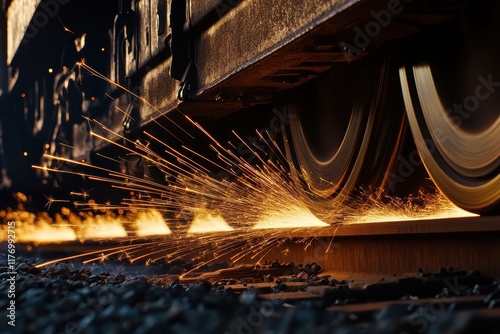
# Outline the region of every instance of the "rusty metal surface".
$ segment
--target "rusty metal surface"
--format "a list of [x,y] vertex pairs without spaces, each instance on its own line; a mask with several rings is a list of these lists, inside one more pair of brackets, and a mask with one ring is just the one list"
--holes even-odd
[[[0,3],[0,64],[7,64],[7,31],[6,12],[4,7],[8,4],[4,2]],[[0,97],[6,93],[7,83],[7,70],[6,66],[0,66]]]
[[147,61],[151,58],[151,31],[154,29],[151,12],[151,0],[142,0],[138,2],[137,6],[138,18],[138,25],[140,29],[137,30],[138,52],[138,66],[140,67],[145,65]]
[[[235,6],[213,26],[196,38],[196,58],[198,81],[197,99],[194,103],[189,101],[179,104],[177,97],[178,82],[169,78],[170,59],[166,59],[156,68],[150,68],[141,85],[141,94],[154,105],[163,111],[169,111],[177,106],[195,116],[219,117],[243,108],[242,101],[231,99],[216,103],[216,98],[219,93],[228,91],[230,95],[248,94],[248,99],[260,103],[266,103],[279,92],[297,86],[329,68],[328,62],[343,57],[342,52],[303,52],[303,48],[312,43],[317,32],[302,37],[298,46],[290,45],[291,42],[327,19],[334,16],[343,9],[355,3],[355,1],[332,1],[318,0],[313,2],[301,1],[283,1],[271,4],[256,0],[248,0]],[[217,2],[202,5],[192,5],[192,10],[200,13],[213,7]],[[133,53],[127,55],[130,73],[134,67],[132,59]],[[143,122],[147,123],[151,115],[150,111],[143,111]],[[310,61],[317,63],[310,66],[297,66]],[[295,77],[298,73],[299,81],[288,81],[290,76]],[[255,66],[255,63],[263,58],[267,59]],[[255,18],[261,21],[255,26]],[[302,72],[310,73],[302,77]],[[218,89],[210,91],[214,86]],[[287,43],[289,48],[283,48]],[[280,53],[275,51],[282,48]]]
[[285,0],[275,1],[270,5],[268,1],[258,0],[244,2],[219,21],[200,37],[197,47],[197,62],[204,65],[199,67],[200,89],[198,91],[202,92],[226,79],[248,65],[253,64],[268,55],[295,39],[327,19],[353,5],[356,1],[338,0],[323,0],[305,1],[299,0],[289,1]]
[[[219,94],[248,95],[249,100],[266,101],[266,98],[300,85],[326,71],[336,62],[350,62],[366,55],[364,51],[357,54],[346,53],[340,46],[344,42],[352,43],[355,33],[355,28],[362,28],[366,22],[373,20],[372,12],[385,9],[388,2],[376,1],[318,1],[303,3],[299,1],[280,3],[274,2],[272,8],[266,3],[257,1],[245,2],[241,4],[207,31],[201,35],[197,45],[197,60],[199,68],[199,100],[206,101],[215,100]],[[383,33],[372,40],[369,47],[376,49],[388,40],[405,37],[419,31],[418,26],[398,23],[397,18],[406,23],[408,14],[410,19],[413,8],[408,8],[409,14],[404,12],[384,29]],[[230,102],[218,104],[219,111],[214,111],[212,115],[242,107],[242,103],[232,106]],[[257,17],[261,20],[256,27],[253,23]],[[438,16],[435,21],[443,20],[446,16]]]
[[[122,42],[126,44],[126,50],[127,76],[131,76],[142,67],[154,67],[148,64],[154,57],[167,48],[167,37],[169,33],[169,18],[171,1],[165,0],[162,7],[159,6],[159,1],[147,0],[142,0],[135,3],[135,7],[133,9],[134,21],[132,32],[127,32],[127,34],[133,34],[133,39]],[[160,22],[160,15],[164,16],[162,22]],[[168,71],[163,75],[168,76]]]
[[[154,56],[166,49],[167,46],[165,41],[169,32],[168,26],[169,24],[169,20],[170,0],[164,0],[164,7],[159,6],[158,3],[161,2],[157,0],[155,1],[151,0],[150,5],[150,25],[151,29],[150,32],[150,41],[151,56]],[[163,19],[160,19],[160,15],[163,15]]]
[[213,10],[218,10],[222,15],[222,9],[228,10],[235,7],[239,3],[243,1],[239,0],[233,0],[229,1],[225,0],[207,0],[203,1],[189,0],[189,8],[190,18],[191,24],[195,25]]
[[[231,8],[207,30],[195,37],[195,53],[198,79],[195,102],[183,101],[179,106],[189,114],[217,118],[238,110],[249,104],[267,103],[280,93],[304,83],[329,69],[333,63],[356,60],[364,54],[347,55],[337,46],[343,39],[349,41],[353,36],[353,27],[370,19],[370,11],[388,6],[384,1],[345,1],[341,0],[289,1],[267,2],[259,0],[246,0]],[[379,36],[380,41],[373,41],[374,46],[395,36],[405,36],[417,31],[416,27],[397,25],[386,29],[387,36]],[[162,93],[154,88],[145,86],[147,96],[153,96]],[[169,81],[165,72],[156,72],[164,80]],[[167,104],[177,105],[176,97]],[[192,10],[203,10],[196,6],[192,4]],[[221,100],[220,96],[230,97]]]
[[[249,69],[253,62],[270,54],[280,47],[301,35],[304,29],[308,30],[321,22],[323,16],[333,15],[353,1],[334,2],[319,0],[314,3],[302,1],[273,3],[272,7],[267,3],[256,1],[245,1],[233,7],[230,13],[221,18],[215,25],[196,39],[196,63],[198,67],[199,87],[197,101],[179,103],[177,96],[179,82],[169,77],[171,58],[164,59],[158,66],[149,68],[140,84],[141,96],[163,112],[168,112],[178,106],[192,115],[219,117],[242,108],[242,101],[226,101],[222,103],[215,103],[216,91],[205,95],[205,90],[210,87],[215,87],[230,76],[245,69]],[[284,83],[278,78],[270,78],[274,72],[279,71],[286,67],[296,66],[298,63],[313,59],[317,61],[331,60],[332,53],[302,55],[294,50],[285,50],[285,54],[277,54],[269,59],[267,63],[260,66],[261,70],[256,72],[246,80],[237,77],[234,81],[226,81],[225,86],[230,86],[233,93],[242,89],[255,96],[250,98],[263,99],[265,103],[280,90],[288,89],[303,82],[310,77],[295,83]],[[129,75],[135,72],[138,67],[146,65],[153,54],[145,43],[144,31],[148,28],[146,17],[153,18],[152,12],[156,7],[154,3],[149,5],[151,11],[147,13],[148,9],[145,0],[138,11],[141,23],[137,29],[138,35],[139,60],[136,64],[134,45],[127,55],[127,66]],[[192,3],[191,12],[201,13],[205,10],[212,10],[219,2],[212,2],[201,5]],[[141,124],[145,125],[157,112],[145,105],[141,113]],[[258,25],[260,30],[255,30],[254,18],[266,15],[267,19]],[[317,67],[314,68],[318,72],[326,70],[329,66]],[[300,7],[304,9],[304,4],[310,11],[296,9]],[[283,57],[287,57],[290,62],[283,61]],[[228,34],[234,38],[228,39]],[[259,89],[254,87],[265,87]]]
[[[7,11],[7,63],[10,64],[18,48],[21,43],[30,24],[32,17],[41,1],[42,0],[13,0],[11,3]],[[48,16],[46,16],[47,20]]]
[[239,5],[247,0],[207,0],[201,1],[191,0],[189,3],[189,21],[190,29],[194,29],[197,33],[207,29],[217,21],[234,9]]
[[[226,10],[223,17],[207,31],[196,37],[196,63],[198,67],[199,89],[197,93],[199,100],[213,103],[215,99],[213,95],[203,96],[206,90],[217,85],[275,51],[345,8],[351,5],[356,1],[332,1],[318,0],[313,2],[301,1],[290,2],[286,1],[270,4],[266,2],[254,0],[240,3]],[[262,80],[283,69],[285,63],[289,67],[313,59],[319,62],[332,59],[332,54],[325,53],[318,55],[311,52],[308,56],[289,50],[285,62],[282,55],[275,57],[272,64],[266,64],[267,70],[262,69],[245,82],[228,82],[227,85],[239,88],[243,86],[264,86],[265,91],[269,85],[274,93],[278,84],[279,90],[288,89],[302,82],[282,84],[277,77],[267,81]],[[155,7],[154,2],[141,1],[138,8],[139,24],[136,30],[138,38],[137,43],[138,51],[132,51],[127,54],[128,72],[130,76],[138,67],[144,66],[154,53],[147,44],[146,31],[152,31],[148,20],[156,19],[153,13]],[[218,6],[226,7],[218,2],[201,3],[191,4],[191,19],[196,21],[204,13],[217,10]],[[236,110],[242,108],[241,103],[233,104],[213,105],[203,109]],[[168,65],[161,65],[166,71],[155,73],[164,80],[168,80]],[[162,94],[153,87],[145,89],[152,92],[144,92],[150,96]],[[151,43],[161,41],[152,34]],[[319,73],[326,70],[328,66],[321,68],[314,68]],[[260,20],[259,25],[254,24],[256,17]],[[135,59],[137,53],[139,60]],[[187,109],[191,109],[188,103]],[[176,104],[174,100],[169,101]]]
[[[137,13],[137,25],[135,33],[137,34],[135,40],[137,44],[137,52],[138,58],[137,63],[137,67],[141,67],[146,66],[151,59],[166,48],[165,40],[168,33],[168,11],[162,14],[166,18],[165,25],[160,28],[158,1],[148,0],[142,0],[137,3],[136,11]],[[137,69],[134,65],[129,68],[129,75],[133,75]],[[165,1],[165,8],[170,8],[170,1]],[[131,53],[128,55],[134,57]]]
[[[144,99],[161,111],[171,110],[178,104],[177,96],[178,86],[178,82],[170,77],[163,74],[168,73],[170,65],[170,58],[146,74],[141,84],[141,93]],[[143,103],[141,110],[141,117],[144,122],[148,122],[151,117],[157,117],[160,115],[158,111]]]

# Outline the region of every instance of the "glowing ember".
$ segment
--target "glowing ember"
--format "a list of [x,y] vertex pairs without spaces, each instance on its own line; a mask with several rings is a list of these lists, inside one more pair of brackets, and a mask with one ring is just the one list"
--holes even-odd
[[135,221],[136,235],[142,237],[146,236],[161,235],[167,235],[171,234],[171,231],[166,224],[164,219],[161,213],[155,210],[150,210],[152,211],[139,212]]
[[[68,227],[60,226],[53,226],[46,222],[39,222],[32,225],[25,222],[19,223],[21,224],[16,224],[16,229],[17,228],[21,231],[18,235],[18,242],[32,242],[36,244],[61,243],[61,242],[72,241],[76,240],[76,235],[74,230]],[[3,241],[6,238],[2,237]]]
[[321,221],[306,208],[297,206],[285,207],[283,209],[266,213],[258,223],[256,223],[253,229],[270,229],[295,228],[318,227],[325,227],[329,225]]
[[[21,242],[38,244],[55,243],[78,240],[82,241],[103,239],[122,238],[132,235],[142,237],[158,235],[167,235],[171,233],[161,213],[156,210],[148,210],[137,212],[133,215],[125,216],[108,211],[102,214],[96,214],[92,211],[80,212],[76,214],[64,206],[60,213],[56,214],[54,218],[50,217],[46,211],[36,214],[26,211],[22,204],[19,204],[18,210],[11,209],[0,211],[0,218],[4,221],[16,222],[17,241]],[[7,241],[7,223],[0,231],[0,241]],[[124,226],[131,221],[132,231],[127,231]]]
[[382,203],[379,199],[369,198],[366,199],[360,214],[351,216],[347,219],[347,223],[369,223],[399,221],[405,221],[427,219],[434,219],[479,216],[459,208],[438,191],[435,194],[428,194],[420,193],[417,198],[411,199],[389,198],[387,203]]
[[[20,210],[12,211],[14,210],[0,211],[0,217],[5,221],[16,222],[16,241],[21,242],[32,242],[36,244],[57,243],[68,241],[73,241],[77,239],[75,231],[71,228],[67,226],[61,226],[55,225],[51,218],[45,213],[38,215],[36,215],[27,211],[20,205]],[[7,241],[7,224],[4,224],[2,230],[0,230],[0,241]]]
[[75,232],[71,228],[65,227],[61,227],[53,226],[47,223],[39,223],[34,226],[30,226],[24,229],[22,225],[18,227],[23,232],[19,234],[19,242],[32,242],[36,244],[57,243],[68,241],[72,241],[76,240],[76,236]]
[[120,223],[120,222],[113,217],[101,215],[98,215],[94,217],[89,217],[84,220],[80,228],[79,233],[79,237],[81,240],[96,239],[121,238],[127,237],[127,233],[124,227]]
[[230,226],[227,223],[221,216],[217,215],[213,215],[206,211],[202,211],[202,212],[196,215],[194,219],[190,224],[189,231],[186,233],[191,234],[205,233],[222,232],[233,231],[234,229]]

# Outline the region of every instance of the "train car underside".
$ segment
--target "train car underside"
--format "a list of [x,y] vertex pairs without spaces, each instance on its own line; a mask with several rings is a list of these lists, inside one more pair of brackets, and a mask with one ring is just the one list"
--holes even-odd
[[[500,5],[495,1],[429,1],[275,0],[209,0],[205,1],[173,0],[112,1],[104,7],[99,1],[32,1],[31,12],[17,0],[12,0],[5,9],[3,46],[7,46],[3,58],[2,113],[24,113],[24,118],[6,117],[2,119],[5,168],[10,176],[23,158],[9,158],[8,146],[24,147],[38,144],[30,164],[37,164],[43,153],[63,155],[79,161],[96,159],[95,153],[108,149],[110,141],[122,135],[132,138],[143,129],[159,125],[163,128],[173,125],[161,120],[163,114],[186,115],[201,122],[210,119],[215,128],[240,126],[241,119],[260,129],[260,115],[264,114],[264,126],[280,139],[293,180],[311,202],[334,206],[367,187],[377,193],[410,194],[424,177],[420,171],[423,165],[437,188],[459,207],[476,213],[497,213],[500,202],[500,64]],[[102,88],[97,84],[77,85],[83,67],[74,65],[83,55],[87,64],[118,84]],[[95,119],[112,131],[90,139],[88,119]],[[27,127],[25,138],[17,139],[7,128],[18,123]],[[46,25],[39,24],[44,12],[47,18],[57,6],[57,11]],[[93,15],[99,10],[100,23],[93,22]],[[43,50],[48,38],[51,50]],[[122,87],[135,94],[123,93]],[[67,50],[75,48],[71,57]]]

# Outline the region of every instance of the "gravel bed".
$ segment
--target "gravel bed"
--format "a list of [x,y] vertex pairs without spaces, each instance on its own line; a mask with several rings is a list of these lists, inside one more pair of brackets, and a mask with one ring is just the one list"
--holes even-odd
[[[449,270],[445,269],[431,275],[424,273],[411,280],[388,283],[383,280],[359,289],[351,282],[320,275],[320,269],[313,265],[292,266],[294,274],[287,278],[279,278],[268,274],[258,278],[249,277],[237,279],[228,278],[197,280],[186,283],[169,276],[134,276],[84,268],[77,269],[63,263],[36,269],[34,259],[17,259],[15,294],[16,327],[11,327],[5,317],[0,323],[0,333],[216,333],[445,333],[495,333],[500,326],[497,309],[500,305],[500,289],[495,280],[483,278],[478,273]],[[385,294],[387,298],[410,299],[417,301],[409,305],[392,305],[368,314],[332,309],[332,305],[343,305],[384,299]],[[0,308],[6,311],[10,301],[6,296],[10,285],[7,262],[2,258],[0,265]],[[322,286],[325,290],[318,298],[299,300],[292,303],[285,298],[290,291],[306,291]],[[461,311],[459,302],[452,298],[479,295],[485,297],[480,306]],[[433,293],[434,302],[429,305],[418,304],[418,298],[407,291]],[[260,298],[265,291],[252,285],[268,281],[271,293],[281,297],[270,299]]]

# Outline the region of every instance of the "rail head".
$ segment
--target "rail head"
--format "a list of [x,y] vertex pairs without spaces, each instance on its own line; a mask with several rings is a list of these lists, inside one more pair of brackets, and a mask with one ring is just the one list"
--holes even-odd
[[321,237],[327,237],[331,236],[340,237],[384,236],[412,235],[433,234],[477,233],[483,233],[500,232],[500,217],[496,216],[478,216],[476,217],[466,217],[439,219],[426,219],[399,221],[379,222],[366,222],[342,224],[334,224],[329,227],[313,228],[309,228],[305,230],[284,231],[283,235],[291,238],[308,236]]

